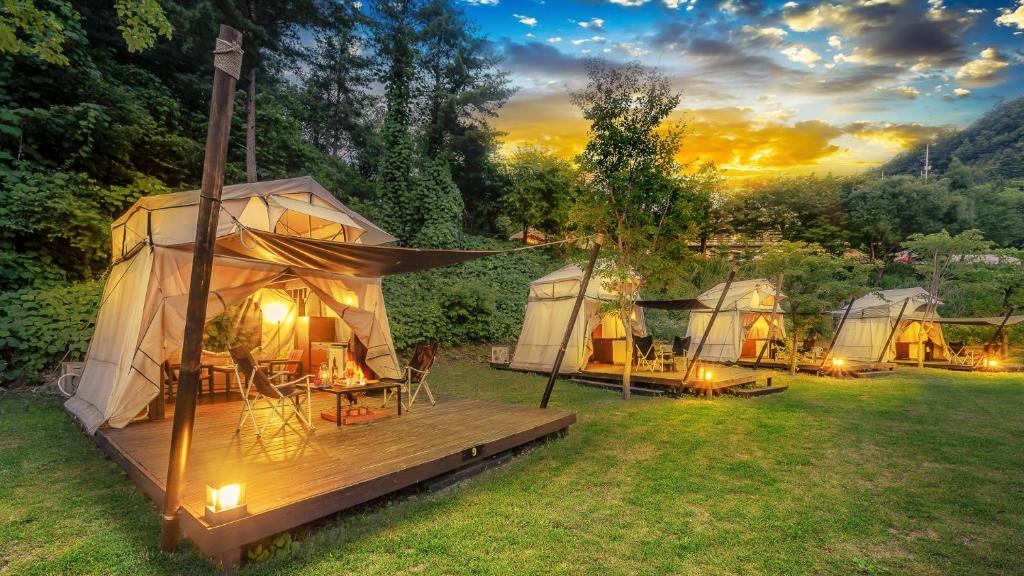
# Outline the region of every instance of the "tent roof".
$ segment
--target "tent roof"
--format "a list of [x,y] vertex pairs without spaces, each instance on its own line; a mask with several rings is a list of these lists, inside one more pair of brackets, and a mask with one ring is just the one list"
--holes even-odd
[[[908,320],[925,321],[941,324],[972,325],[977,326],[998,326],[1003,323],[1004,316],[986,317],[977,317],[945,318],[935,317],[925,318],[919,315],[905,315],[904,319]],[[1010,316],[1006,321],[1007,326],[1015,325],[1024,321],[1024,315]]]
[[[738,301],[750,296],[756,292],[762,297],[767,296],[777,296],[781,299],[785,299],[785,295],[777,290],[773,283],[766,279],[751,279],[732,282],[720,309],[755,309],[742,304]],[[713,309],[716,305],[725,287],[725,282],[716,285],[712,288],[699,295],[697,299],[706,306]],[[773,308],[769,306],[760,305],[755,307],[757,310]]]
[[[307,208],[299,210],[307,214],[311,204],[316,211],[314,216],[365,230],[360,241],[365,244],[381,244],[396,241],[396,238],[344,204],[309,175],[294,178],[224,186],[222,190],[222,202],[252,198],[263,198],[269,203],[272,197],[278,206],[294,211],[296,205],[303,204]],[[188,191],[143,197],[111,224],[115,228],[125,224],[137,211],[155,211],[199,205],[200,190]],[[319,201],[319,205],[294,199],[293,196],[307,194]],[[337,221],[345,217],[350,220],[351,224]],[[338,215],[333,218],[326,216],[332,212]]]
[[[574,264],[569,264],[531,282],[530,287],[531,296],[546,293],[555,298],[565,297],[564,291],[566,287],[561,287],[556,291],[554,285],[565,283],[573,283],[577,285],[583,280],[584,272],[580,267]],[[596,270],[591,278],[585,295],[591,298],[606,299],[617,297],[617,290],[609,290],[606,286],[606,281],[610,279]],[[578,293],[578,288],[572,288],[571,292]],[[552,290],[547,290],[546,286],[551,286]]]

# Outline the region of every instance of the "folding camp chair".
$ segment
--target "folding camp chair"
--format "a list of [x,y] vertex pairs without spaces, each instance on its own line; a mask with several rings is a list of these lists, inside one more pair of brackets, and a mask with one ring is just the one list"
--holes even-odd
[[[264,429],[269,422],[269,417],[261,428],[255,420],[256,403],[263,402],[282,420],[282,425],[286,425],[293,416],[300,420],[310,431],[316,428],[312,425],[311,402],[312,374],[275,385],[272,381],[273,376],[269,376],[259,366],[248,349],[242,345],[229,350],[235,363],[235,374],[244,404],[236,432],[240,431],[249,417],[257,431],[257,436],[261,436]],[[306,410],[305,416],[300,410],[299,406],[303,392],[305,396]],[[307,386],[298,387],[301,382]]]
[[[409,363],[406,367],[404,380],[390,379],[402,383],[403,393],[408,400],[407,404],[402,404],[405,410],[410,411],[421,389],[427,394],[432,406],[437,404],[429,385],[427,379],[436,355],[438,343],[434,341],[417,343]],[[394,392],[385,391],[385,397],[384,406],[386,406]]]
[[287,377],[300,377],[303,373],[303,350],[296,348],[288,354],[287,359],[265,360],[259,361],[260,367],[266,370],[277,378],[287,374]]
[[[685,372],[687,368],[688,356],[687,356],[691,341],[691,336],[687,336],[684,338],[675,335],[673,339],[672,352],[673,356],[672,360],[673,368],[677,371]],[[678,366],[680,358],[682,361],[682,367]]]
[[636,365],[638,370],[645,369],[651,372],[659,371],[659,366],[663,368],[663,362],[655,347],[653,336],[645,336],[647,337],[634,338],[634,353],[636,360]]

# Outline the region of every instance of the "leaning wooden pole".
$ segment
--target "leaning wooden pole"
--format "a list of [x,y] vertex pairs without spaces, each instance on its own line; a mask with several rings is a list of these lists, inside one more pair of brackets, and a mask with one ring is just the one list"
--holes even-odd
[[201,349],[213,263],[213,253],[216,235],[236,84],[242,61],[241,32],[221,24],[214,52],[214,64],[215,68],[194,249],[183,339],[180,375],[173,420],[161,530],[161,548],[165,551],[175,551],[179,540],[178,513],[180,506],[194,421],[200,368]]
[[603,242],[603,238],[599,235],[593,239],[593,245],[588,262],[581,282],[580,289],[575,301],[558,351],[539,408],[547,408],[554,385],[557,378],[580,310]]
[[849,304],[848,304],[827,349],[824,354],[818,369],[821,370],[827,361],[829,356],[832,352],[835,345],[841,333],[847,319],[852,310],[853,305],[857,297],[851,297]]
[[710,332],[723,304],[727,294],[736,275],[736,271],[734,268],[730,273],[722,292],[711,315],[697,348],[695,350],[693,358],[687,364],[687,369],[683,378],[683,387],[688,380],[693,367],[699,360],[704,346],[709,336]]
[[759,352],[753,368],[757,369],[761,362],[765,353],[771,345],[776,331],[776,318],[779,305],[782,284],[784,279],[784,275],[780,274],[775,285],[775,296],[773,299],[773,303],[768,334],[768,340]]
[[896,319],[881,350],[879,357],[878,362],[884,362],[889,347],[907,308],[910,298],[906,298]]
[[1015,306],[1011,306],[1008,310],[1006,314],[1003,318],[1001,322],[987,343],[986,348],[990,348],[1004,331],[1005,327],[1016,308]]

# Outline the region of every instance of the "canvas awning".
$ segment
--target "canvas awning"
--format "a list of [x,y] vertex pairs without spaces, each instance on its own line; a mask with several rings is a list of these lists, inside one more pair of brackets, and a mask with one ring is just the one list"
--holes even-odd
[[675,299],[673,300],[641,300],[636,302],[636,305],[646,308],[670,310],[709,310],[713,309],[697,299]]
[[[353,244],[283,235],[253,230],[244,230],[238,233],[218,239],[215,255],[223,257],[231,257],[317,270],[359,277],[372,278],[448,266],[508,251],[504,250],[458,250],[424,249]],[[192,244],[179,246],[182,250],[192,251]]]

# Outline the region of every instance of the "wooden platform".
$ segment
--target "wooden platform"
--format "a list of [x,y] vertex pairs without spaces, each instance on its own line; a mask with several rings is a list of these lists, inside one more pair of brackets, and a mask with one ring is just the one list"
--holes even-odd
[[[922,365],[926,368],[930,368],[968,372],[991,372],[995,373],[1006,372],[1024,372],[1024,366],[1011,364],[1007,364],[1002,361],[996,368],[991,368],[966,364],[955,364],[948,361],[927,361]],[[914,367],[918,366],[917,360],[894,360],[899,365]]]
[[[689,390],[698,391],[708,395],[720,393],[736,387],[754,386],[758,380],[771,380],[766,373],[742,367],[716,364],[704,364],[712,372],[713,378],[709,381],[696,381],[697,372],[694,370],[689,381],[682,381],[686,373],[673,371],[661,372],[635,371],[631,372],[631,383],[644,387],[656,387],[669,390],[676,394]],[[591,364],[578,373],[579,377],[589,380],[621,383],[623,375],[623,365]]]
[[[880,375],[894,370],[899,365],[891,362],[867,362],[847,361],[840,374],[833,372],[830,361],[823,366],[819,361],[814,363],[799,363],[796,369],[800,372],[813,374],[821,376],[838,376],[867,377],[873,375]],[[789,366],[787,362],[780,360],[764,360],[759,364],[759,369],[767,369],[789,371]],[[735,364],[745,367],[753,367],[756,360],[740,359]]]
[[[241,402],[223,402],[198,406],[180,523],[183,533],[216,562],[226,565],[237,564],[245,545],[450,472],[471,467],[488,458],[568,428],[576,421],[575,413],[490,402],[453,398],[440,400],[436,406],[418,402],[411,412],[368,424],[338,427],[333,423],[316,417],[316,431],[269,425],[262,438],[257,438],[251,426],[235,434]],[[103,429],[94,436],[95,443],[123,467],[139,488],[157,504],[162,506],[172,419],[169,414],[164,420],[134,423],[122,429]],[[205,490],[208,483],[227,484],[245,482],[248,516],[230,523],[210,527],[204,520]],[[314,393],[314,415],[334,407],[333,396]],[[380,406],[380,399],[365,399],[364,404]]]

